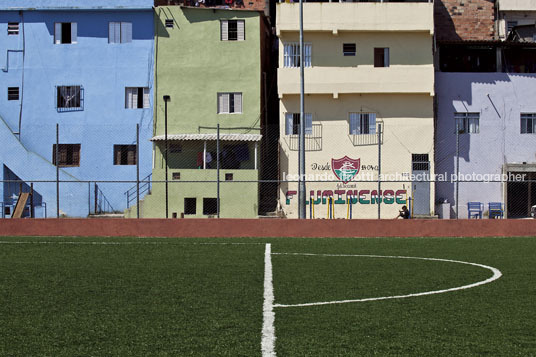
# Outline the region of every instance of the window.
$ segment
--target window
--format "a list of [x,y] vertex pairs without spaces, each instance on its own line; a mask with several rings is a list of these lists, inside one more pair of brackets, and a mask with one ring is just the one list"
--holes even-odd
[[13,22],[9,22],[8,25],[8,35],[18,35],[19,33],[19,23]]
[[350,113],[350,135],[376,134],[376,113]]
[[244,20],[221,20],[221,41],[245,41],[245,24]]
[[536,113],[522,113],[521,116],[521,134],[535,134],[536,132]]
[[132,23],[128,22],[109,22],[109,43],[128,43],[132,42]]
[[514,27],[518,25],[518,22],[516,21],[507,21],[506,26],[506,33],[507,35],[512,31]]
[[8,100],[19,100],[19,87],[8,87]]
[[168,28],[174,28],[174,23],[173,19],[166,19],[165,22],[165,27]]
[[460,134],[469,133],[479,133],[479,113],[455,113],[455,133],[456,131],[456,125]]
[[173,172],[172,175],[172,180],[180,180],[181,175],[180,172]]
[[389,58],[389,48],[374,48],[374,67],[389,67],[390,63]]
[[[288,43],[284,45],[284,67],[300,67],[300,52],[299,43]],[[310,44],[304,43],[304,67],[311,67],[311,53],[312,49]]]
[[149,98],[149,87],[125,87],[125,108],[130,109],[135,109],[148,108],[150,107]]
[[136,165],[136,145],[114,145],[114,165]]
[[[76,166],[80,166],[80,154],[81,144],[59,144],[58,154],[59,160],[59,166],[62,167]],[[56,165],[56,144],[53,144],[52,159],[53,165]]]
[[[299,135],[300,117],[300,113],[285,113],[286,125],[286,135]],[[308,113],[304,113],[305,117],[305,135],[312,135],[312,114]]]
[[218,93],[218,114],[242,113],[242,93]]
[[82,100],[82,86],[57,86],[57,109],[77,109],[81,108]]
[[234,177],[235,176],[231,173],[226,173],[225,176],[225,181],[233,181]]
[[354,43],[344,43],[343,46],[343,55],[346,56],[355,56],[356,54],[356,44]]
[[73,44],[77,43],[77,23],[55,23],[54,44]]
[[206,215],[213,215],[217,214],[217,198],[203,198],[203,214]]
[[184,198],[184,214],[187,215],[195,215],[196,213],[196,198]]
[[429,155],[427,154],[412,154],[412,170],[415,171],[428,171],[429,169]]

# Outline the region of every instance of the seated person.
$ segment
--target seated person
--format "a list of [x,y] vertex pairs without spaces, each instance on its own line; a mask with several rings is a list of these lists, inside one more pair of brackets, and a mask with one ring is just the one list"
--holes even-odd
[[403,219],[409,219],[410,217],[410,213],[407,207],[407,206],[404,205],[400,211],[399,210],[399,215],[394,219],[398,219],[400,216]]

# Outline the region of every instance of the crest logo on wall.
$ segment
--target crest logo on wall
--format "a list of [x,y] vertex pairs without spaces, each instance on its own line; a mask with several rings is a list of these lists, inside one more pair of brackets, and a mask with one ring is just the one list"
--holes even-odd
[[358,173],[360,169],[360,159],[352,159],[346,156],[342,158],[338,159],[331,159],[332,166],[332,170],[336,177],[340,180],[345,184],[352,180]]

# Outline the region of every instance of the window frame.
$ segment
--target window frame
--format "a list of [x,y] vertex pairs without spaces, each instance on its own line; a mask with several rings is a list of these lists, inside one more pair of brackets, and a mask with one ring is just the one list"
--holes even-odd
[[[217,114],[243,114],[243,92],[217,92]],[[227,101],[225,100],[227,95]],[[233,109],[231,112],[231,108]]]
[[[195,197],[184,197],[184,215],[196,215],[197,213],[197,198]],[[188,208],[187,201],[188,200],[189,200],[191,205],[192,201],[193,201],[193,213],[192,211],[188,211],[187,213],[187,206]],[[192,208],[191,206],[189,207]]]
[[[7,100],[10,101],[19,101],[20,99],[20,87],[8,87],[7,94],[8,95]],[[16,90],[16,94],[15,92]]]
[[[76,111],[83,110],[84,104],[84,90],[82,85],[56,85],[56,107],[57,111],[61,112],[68,111]],[[68,104],[66,103],[70,103],[71,99],[66,100],[65,97],[68,94],[65,92],[69,92],[68,96],[69,95],[74,95],[75,101],[74,100],[75,105]],[[71,94],[74,90],[75,94]],[[60,103],[60,97],[62,98]],[[63,90],[63,94],[61,93]]]
[[[283,53],[283,62],[285,68],[300,68],[300,63],[299,42],[288,42],[283,45],[284,50]],[[304,42],[304,68],[308,68],[312,67],[312,43],[308,42]]]
[[174,28],[174,20],[172,19],[165,19],[165,23],[164,21],[165,28]]
[[[377,68],[386,68],[390,67],[390,48],[388,47],[375,47],[374,50],[374,67]],[[377,57],[381,55],[381,58]],[[382,52],[380,55],[380,51]],[[380,61],[380,59],[384,60]],[[382,61],[381,65],[380,64]]]
[[[204,197],[203,200],[203,215],[211,216],[213,215],[217,215],[218,209],[217,204],[218,206],[217,198],[209,197]],[[216,206],[214,207],[214,211],[208,211],[208,208],[213,208],[211,207],[206,207],[210,205],[208,204]],[[208,201],[209,199],[210,201],[210,202]]]
[[108,42],[110,44],[123,44],[132,42],[133,32],[133,27],[132,22],[109,21],[109,25]]
[[[356,56],[357,49],[356,48],[356,43],[343,43],[343,56]],[[350,47],[350,49],[347,48]],[[353,50],[352,48],[353,46]]]
[[8,22],[7,33],[8,36],[17,35],[19,35],[20,31],[20,23],[18,22]]
[[[113,144],[113,166],[126,166],[137,165],[137,144]],[[133,157],[129,156],[133,154]]]
[[[300,113],[286,112],[285,115],[285,135],[289,136],[294,135],[299,135],[300,117]],[[304,113],[305,121],[305,136],[309,136],[313,135],[313,129],[312,120],[313,118],[312,113]],[[290,120],[292,120],[292,124],[289,123]]]
[[[150,109],[150,87],[125,87],[125,109]],[[142,96],[140,100],[140,92]]]
[[348,116],[349,124],[349,135],[377,135],[377,114],[372,112],[350,112]]
[[[59,144],[59,149],[58,147],[60,162],[58,166],[61,167],[79,167],[81,159],[81,144]],[[52,153],[52,164],[56,167],[56,144],[53,144]],[[67,159],[69,155],[69,149],[71,152],[71,158],[73,163],[66,163]],[[62,164],[62,155],[65,155],[65,158]]]
[[[454,112],[454,132],[456,135],[456,129],[458,126],[458,134],[476,134],[480,133],[480,113],[476,112]],[[458,125],[457,127],[457,123],[461,123],[462,129],[460,129]]]
[[[53,41],[55,45],[64,44],[76,44],[78,43],[77,36],[77,22],[55,22],[54,25],[54,32]],[[70,42],[64,42],[63,39],[63,26],[69,24],[70,24],[70,32],[71,34],[70,38]]]
[[[520,134],[536,134],[536,113],[520,113]],[[523,123],[525,120],[525,126]],[[524,130],[525,127],[525,132]]]
[[[228,42],[245,41],[246,37],[245,20],[244,19],[220,19],[220,41],[230,41]],[[230,38],[230,31],[229,24],[236,25],[236,36],[233,36],[233,38]]]

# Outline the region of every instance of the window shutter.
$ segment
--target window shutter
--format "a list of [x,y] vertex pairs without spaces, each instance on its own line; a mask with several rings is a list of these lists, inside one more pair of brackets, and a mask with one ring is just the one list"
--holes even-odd
[[61,23],[55,23],[54,41],[55,44],[60,44],[61,42]]
[[130,107],[133,108],[137,108],[138,100],[138,88],[136,87],[132,87],[134,88],[130,88],[131,92],[131,99],[132,99]]
[[242,113],[242,93],[235,93],[234,96],[234,112],[237,113]]
[[143,108],[150,108],[150,102],[149,97],[150,91],[148,87],[145,87],[143,90]]
[[114,32],[113,43],[121,43],[121,23],[119,22],[113,22]]
[[383,56],[383,52],[384,54],[383,48],[374,48],[374,67],[383,67],[384,61]]
[[350,134],[353,135],[357,135],[359,126],[357,124],[357,113],[350,113]]
[[305,113],[305,134],[307,135],[311,135],[313,134],[312,125],[312,114]]
[[285,116],[285,126],[286,130],[285,131],[285,135],[292,135],[293,121],[293,114],[291,113],[286,113]]
[[222,113],[229,113],[229,93],[223,93],[222,96],[222,104],[223,104],[221,108],[222,109]]
[[311,67],[311,45],[309,44],[304,44],[304,68],[307,67]]
[[125,108],[130,109],[132,109],[132,92],[131,88],[127,88],[129,87],[125,88]]
[[132,42],[132,23],[130,22],[122,22],[121,25],[121,43],[128,43]]
[[369,134],[376,134],[376,114],[374,113],[370,113],[368,114],[369,122]]
[[108,38],[109,43],[114,43],[115,33],[115,31],[114,22],[109,22],[109,40]]
[[389,67],[390,63],[389,58],[389,48],[384,48],[384,67]]
[[244,41],[245,39],[245,22],[244,20],[241,20],[237,21],[237,37],[238,41]]
[[72,23],[71,24],[71,43],[73,44],[77,43],[77,24],[78,23],[74,22]]
[[127,145],[127,165],[134,165],[136,164],[135,155],[136,151],[132,147],[128,147]]
[[226,20],[221,20],[221,40],[223,41],[227,41],[228,39],[228,21]]

